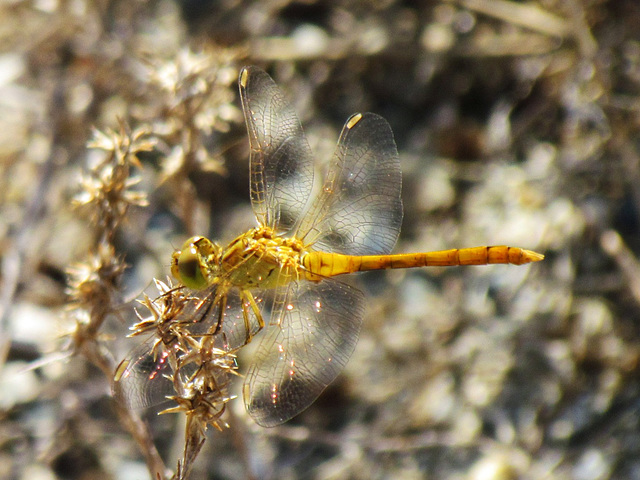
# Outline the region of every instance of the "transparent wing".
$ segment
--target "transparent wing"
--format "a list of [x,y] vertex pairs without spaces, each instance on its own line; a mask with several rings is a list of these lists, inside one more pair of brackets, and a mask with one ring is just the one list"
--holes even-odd
[[167,361],[167,354],[160,345],[156,354],[153,349],[156,338],[152,337],[134,348],[120,364],[117,369],[112,386],[114,398],[123,405],[135,410],[154,406],[167,400],[167,395],[174,395],[173,384],[166,376],[173,373]]
[[259,223],[281,231],[289,230],[300,217],[310,196],[313,184],[313,157],[299,120],[294,110],[284,97],[282,92],[267,73],[256,67],[246,67],[240,73],[239,86],[243,109],[250,142],[250,188],[252,205]]
[[274,310],[271,324],[258,347],[255,360],[248,372],[244,385],[244,402],[247,410],[257,424],[268,427],[283,423],[307,408],[337,376],[345,366],[355,347],[359,333],[364,309],[364,296],[359,290],[334,280],[329,279],[319,283],[303,282],[290,284],[283,303]]
[[313,249],[352,255],[386,254],[391,251],[397,239],[402,221],[401,184],[401,174],[397,150],[391,128],[383,118],[373,113],[364,113],[351,116],[344,126],[321,192],[300,225],[296,237],[303,239],[306,245],[313,245]]

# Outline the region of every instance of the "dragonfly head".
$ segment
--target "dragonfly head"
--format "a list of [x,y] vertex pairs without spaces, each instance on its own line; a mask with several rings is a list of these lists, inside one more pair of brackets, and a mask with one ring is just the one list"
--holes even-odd
[[206,238],[201,236],[196,236],[188,239],[179,250],[173,252],[171,266],[171,272],[174,277],[187,287],[192,289],[201,290],[210,285],[217,272],[217,268],[219,261],[220,247]]

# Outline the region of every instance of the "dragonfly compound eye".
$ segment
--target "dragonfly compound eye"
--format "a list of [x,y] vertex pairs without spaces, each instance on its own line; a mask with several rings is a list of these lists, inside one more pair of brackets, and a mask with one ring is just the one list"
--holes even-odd
[[183,283],[186,287],[199,290],[204,288],[209,284],[203,270],[205,267],[200,250],[198,247],[198,242],[201,237],[193,237],[184,244],[181,250],[175,251],[172,257],[172,264],[171,269],[173,276]]

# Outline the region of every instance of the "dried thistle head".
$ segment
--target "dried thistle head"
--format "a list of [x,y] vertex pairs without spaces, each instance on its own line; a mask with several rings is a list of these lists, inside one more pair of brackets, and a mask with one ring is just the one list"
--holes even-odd
[[[133,326],[131,336],[136,336],[153,330],[156,340],[155,345],[162,344],[171,357],[172,375],[175,393],[171,398],[178,403],[178,410],[185,411],[186,405],[207,405],[215,407],[205,418],[218,417],[210,413],[214,411],[222,413],[223,405],[228,399],[226,395],[229,374],[236,374],[237,365],[234,353],[216,346],[220,340],[215,335],[192,332],[190,327],[194,326],[192,319],[182,314],[185,308],[193,299],[187,295],[183,287],[174,287],[169,279],[166,283],[154,280],[160,294],[156,299],[152,300],[146,295],[140,303],[145,306],[151,315],[145,318],[137,312],[140,321]],[[191,407],[187,410],[198,410]]]
[[[163,377],[172,379],[173,390],[169,395],[181,406],[180,411],[184,411],[185,405],[198,403],[206,400],[212,405],[220,406],[225,401],[229,373],[235,373],[236,365],[234,353],[216,346],[224,343],[215,335],[200,333],[201,326],[194,322],[186,308],[194,299],[186,294],[184,287],[173,287],[170,281],[166,283],[156,280],[155,284],[159,291],[159,296],[153,300],[147,295],[139,302],[149,311],[148,317],[136,311],[140,321],[131,327],[133,337],[152,332],[152,337],[128,355],[123,363],[116,382],[123,382],[118,387],[123,394],[123,401],[127,402],[128,390],[136,395],[150,387],[150,376],[140,374],[140,370],[151,371],[163,371]],[[150,368],[148,363],[158,362],[158,358],[163,364]],[[139,382],[140,385],[129,387],[128,382]],[[145,363],[138,360],[142,357],[146,357]]]
[[146,193],[132,189],[141,180],[137,177],[132,176],[133,167],[142,168],[138,157],[138,153],[152,150],[156,143],[154,139],[150,137],[145,129],[137,129],[132,132],[123,121],[118,132],[110,130],[103,132],[96,129],[93,133],[93,138],[88,145],[92,149],[101,150],[106,153],[81,177],[80,184],[82,190],[74,197],[73,204],[86,211],[92,222],[96,224],[103,235],[110,237],[125,216],[130,206],[147,206]]
[[89,147],[103,152],[80,180],[81,192],[75,196],[73,204],[84,211],[96,226],[92,251],[85,261],[74,264],[68,268],[68,293],[76,322],[75,330],[71,334],[71,347],[76,350],[83,349],[85,354],[106,371],[112,371],[107,356],[103,355],[96,346],[100,329],[108,314],[113,312],[120,304],[118,297],[120,280],[126,267],[122,257],[116,253],[113,243],[115,233],[131,205],[147,206],[146,195],[132,188],[140,181],[132,175],[132,169],[142,167],[137,156],[140,152],[151,150],[155,143],[144,129],[130,130],[125,122],[121,122],[119,131],[94,131]]
[[73,305],[77,307],[86,307],[92,305],[107,305],[111,303],[112,295],[118,288],[119,283],[126,266],[121,257],[116,254],[113,246],[105,243],[99,243],[97,252],[90,255],[86,261],[74,264],[67,268],[68,282],[67,292]]
[[236,69],[232,66],[239,53],[235,50],[216,48],[196,52],[185,47],[174,59],[161,64],[149,64],[148,75],[149,84],[163,97],[162,110],[154,113],[153,124],[154,133],[165,140],[168,146],[168,152],[162,164],[163,181],[176,177],[183,177],[191,171],[195,169],[220,173],[224,173],[223,163],[220,158],[213,158],[207,148],[208,141],[206,137],[214,131],[227,132],[231,123],[241,122],[242,116],[241,112],[235,105],[235,91],[234,86],[237,75]]
[[188,300],[187,296],[182,288],[173,286],[169,278],[166,283],[154,278],[154,283],[159,293],[158,297],[152,299],[146,294],[139,302],[151,315],[145,318],[137,309],[136,314],[140,321],[131,327],[132,332],[129,336],[137,336],[153,331],[156,336],[163,339],[180,325],[180,316]]
[[[79,262],[67,268],[68,283],[67,292],[70,298],[70,304],[75,322],[75,327],[69,335],[70,343],[67,347],[75,351],[83,350],[88,344],[97,342],[100,328],[109,314],[119,305],[118,296],[120,280],[125,269],[126,265],[120,257],[116,255],[113,246],[105,242],[100,242],[97,253],[93,254],[84,262]],[[105,362],[100,362],[105,371],[109,369]],[[91,348],[85,352],[88,356],[92,355]]]
[[[227,402],[233,398],[229,396],[228,390],[231,376],[237,374],[237,365],[235,355],[227,351],[209,346],[210,342],[204,338],[199,341],[194,342],[189,350],[182,355],[179,361],[178,368],[172,378],[176,394],[170,397],[177,405],[160,413],[184,413],[190,421],[198,425],[201,432],[205,432],[208,424],[219,430],[227,424],[219,420],[224,411]],[[183,370],[193,373],[183,374]]]
[[[206,133],[216,130],[223,132],[228,131],[229,123],[241,119],[239,109],[234,105],[235,99],[234,87],[237,76],[237,71],[233,64],[238,55],[237,51],[219,48],[203,50],[197,52],[184,47],[174,59],[149,70],[149,82],[166,95],[167,118],[189,121],[188,114],[193,125]],[[179,128],[180,125],[160,122],[159,124],[169,128]]]
[[140,321],[132,327],[132,337],[152,332],[154,336],[133,350],[116,370],[113,387],[116,398],[131,407],[146,406],[168,399],[175,404],[159,413],[177,413],[186,415],[185,447],[183,457],[178,466],[177,478],[185,478],[204,442],[208,425],[220,430],[227,425],[221,418],[231,397],[229,393],[230,378],[238,373],[235,352],[218,346],[227,344],[217,335],[197,332],[203,328],[192,320],[187,306],[196,299],[189,296],[184,287],[174,287],[169,280],[166,284],[156,279],[155,283],[160,295],[152,300],[148,295],[140,302],[150,313],[146,317],[137,312]]
[[[221,418],[226,409],[226,405],[233,397],[228,392],[231,376],[238,375],[235,355],[231,352],[214,347],[215,337],[208,335],[192,343],[191,347],[180,359],[178,370],[174,371],[172,378],[176,394],[169,398],[177,404],[173,407],[165,410],[160,413],[182,413],[186,416],[185,435],[185,444],[182,458],[178,463],[176,478],[187,478],[196,458],[206,439],[205,435],[208,425],[220,431],[229,425]],[[182,374],[185,369],[192,374]]]

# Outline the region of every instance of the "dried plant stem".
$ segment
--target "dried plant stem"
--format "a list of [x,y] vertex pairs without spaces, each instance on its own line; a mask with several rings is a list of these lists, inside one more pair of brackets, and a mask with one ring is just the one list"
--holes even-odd
[[157,450],[153,441],[152,436],[145,422],[133,411],[124,407],[116,402],[116,410],[121,425],[126,428],[135,440],[144,456],[147,467],[153,479],[162,480],[166,478],[167,469]]
[[[110,131],[106,133],[95,131],[90,146],[107,152],[104,160],[88,172],[82,180],[83,190],[75,197],[75,205],[85,210],[95,226],[93,252],[86,261],[69,268],[69,293],[73,306],[72,310],[77,326],[70,336],[70,350],[80,354],[101,370],[110,383],[115,369],[115,361],[102,343],[100,337],[103,323],[119,306],[119,282],[125,268],[124,262],[116,253],[114,238],[131,205],[143,206],[147,204],[145,194],[131,189],[138,181],[131,176],[132,168],[141,166],[136,155],[142,151],[150,151],[154,141],[145,138],[145,130],[132,132],[123,121],[118,132]],[[145,424],[135,411],[116,404],[116,409],[120,422],[130,433],[139,446],[152,478],[162,480],[166,479],[166,468],[153,442],[152,437]]]
[[[165,480],[167,469],[157,450],[153,441],[152,436],[146,424],[135,411],[126,408],[116,402],[116,412],[119,418],[120,423],[132,436],[138,445],[145,459],[147,466],[152,478],[159,480]],[[106,378],[111,378],[115,367],[112,357],[98,344],[85,341],[80,348],[80,352],[85,358],[102,371]]]
[[184,480],[188,478],[198,454],[201,450],[206,440],[205,430],[203,430],[200,419],[196,419],[193,415],[187,415],[185,430],[185,444],[183,452],[183,459],[179,461],[177,470],[174,479],[179,480]]

